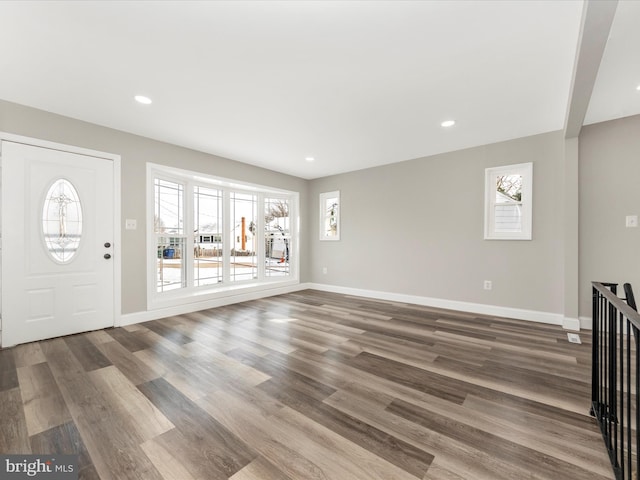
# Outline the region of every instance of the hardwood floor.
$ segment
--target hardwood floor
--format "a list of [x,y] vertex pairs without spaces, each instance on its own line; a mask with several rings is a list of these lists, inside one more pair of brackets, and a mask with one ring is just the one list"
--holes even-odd
[[423,479],[428,480],[610,479],[614,478],[596,422],[588,416],[590,393],[590,333],[581,331],[582,345],[568,344],[565,332],[559,327],[308,290],[135,325],[38,342],[0,351],[0,453],[79,453],[80,479],[277,480]]

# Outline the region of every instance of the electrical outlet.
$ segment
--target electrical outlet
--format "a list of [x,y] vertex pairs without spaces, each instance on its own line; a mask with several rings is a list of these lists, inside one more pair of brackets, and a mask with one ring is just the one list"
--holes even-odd
[[630,215],[626,216],[626,226],[627,228],[634,227],[638,227],[638,216],[636,215]]
[[485,280],[483,286],[484,284],[484,290],[492,290],[492,281],[489,280]]
[[135,219],[126,219],[125,222],[125,229],[128,230],[136,230],[137,228],[137,220]]
[[322,273],[325,274],[329,273],[328,272],[328,271],[327,267],[323,267],[322,269]]

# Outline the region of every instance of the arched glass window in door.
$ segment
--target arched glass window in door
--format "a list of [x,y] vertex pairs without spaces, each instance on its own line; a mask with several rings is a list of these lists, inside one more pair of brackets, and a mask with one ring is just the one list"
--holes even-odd
[[45,244],[48,252],[52,259],[59,263],[69,263],[76,253],[80,245],[82,234],[82,209],[78,193],[72,183],[65,179],[58,179],[50,187],[45,197],[42,216],[42,226]]

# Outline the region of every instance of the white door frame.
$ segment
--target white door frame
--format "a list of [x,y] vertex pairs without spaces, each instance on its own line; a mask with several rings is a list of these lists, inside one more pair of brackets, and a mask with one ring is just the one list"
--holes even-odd
[[[114,325],[118,327],[121,323],[121,258],[122,254],[121,243],[122,239],[121,232],[121,159],[120,155],[103,152],[34,138],[17,135],[0,131],[0,142],[7,141],[88,156],[109,160],[113,162],[114,178],[113,192],[114,222],[113,228],[114,236],[113,248],[114,286],[113,310],[114,314]],[[2,307],[0,303],[0,346],[2,346],[2,321],[1,317]],[[5,227],[0,217],[0,250],[1,248],[1,235]],[[0,150],[0,166],[1,164],[2,153]],[[0,269],[2,268],[0,256]]]

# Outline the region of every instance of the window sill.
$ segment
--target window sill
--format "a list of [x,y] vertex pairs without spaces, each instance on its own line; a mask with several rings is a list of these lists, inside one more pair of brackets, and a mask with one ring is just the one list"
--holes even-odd
[[485,235],[484,240],[502,240],[519,241],[523,241],[532,240],[532,237],[529,233],[528,235],[524,235],[516,236],[512,235],[496,236],[495,235],[491,236],[486,236]]
[[285,280],[269,280],[260,282],[240,283],[232,285],[218,286],[206,289],[197,288],[172,290],[161,294],[154,293],[148,300],[147,305],[147,310],[153,310],[182,305],[195,304],[208,301],[259,292],[264,292],[273,289],[289,286],[296,285],[300,283],[298,278],[288,278]]

